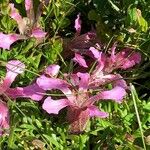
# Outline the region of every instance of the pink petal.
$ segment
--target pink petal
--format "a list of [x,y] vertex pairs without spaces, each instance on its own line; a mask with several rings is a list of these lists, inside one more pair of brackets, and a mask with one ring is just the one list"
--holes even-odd
[[86,105],[88,105],[92,104],[96,101],[101,100],[113,100],[119,103],[121,103],[123,98],[126,94],[126,92],[124,88],[118,86],[114,87],[112,90],[104,91],[103,91],[96,95],[91,97],[90,98],[87,102]]
[[60,67],[61,66],[57,65],[54,64],[49,66],[45,69],[45,73],[51,77],[52,75],[52,77],[57,75],[59,71]]
[[112,90],[105,91],[103,91],[98,95],[100,95],[100,99],[107,100],[107,99],[117,101],[115,102],[121,103],[123,98],[126,94],[126,93],[125,89],[119,86],[114,87]]
[[47,90],[55,89],[59,89],[63,90],[64,89],[68,89],[68,85],[69,86],[64,80],[53,78],[49,78],[43,75],[38,78],[37,79],[37,83],[42,89]]
[[22,97],[27,98],[29,98],[36,101],[40,101],[43,97],[45,93],[45,91],[39,87],[35,82],[34,84],[24,87],[11,88],[7,89],[6,94],[10,97],[15,99],[18,98]]
[[135,65],[140,63],[141,61],[141,54],[137,52],[134,53],[130,55],[132,56],[128,56],[130,57],[125,59],[127,59],[124,64],[123,64],[121,68],[123,69],[127,69],[133,67]]
[[12,44],[18,40],[22,39],[20,35],[16,34],[3,34],[1,31],[0,33],[0,48],[7,49],[9,50],[11,45]]
[[33,84],[23,88],[23,92],[24,96],[22,97],[28,97],[32,99],[33,100],[38,101],[42,99],[44,95],[45,91],[39,87],[36,83]]
[[99,52],[99,57],[97,59],[98,63],[95,70],[93,71],[93,75],[98,76],[102,74],[103,73],[102,70],[103,70],[105,65],[105,61],[103,57],[105,56],[102,55],[102,51],[100,54]]
[[77,74],[70,74],[65,77],[69,77],[68,76],[70,77],[70,81],[73,86],[78,86],[79,84],[79,76],[78,78]]
[[87,91],[88,88],[90,75],[87,73],[82,73],[78,72],[77,75],[80,79],[79,84],[79,92],[80,90],[83,91],[81,90]]
[[114,79],[113,86],[119,86],[125,89],[128,89],[127,83],[126,82],[120,74],[116,74],[115,76],[114,74],[114,78],[113,81]]
[[117,66],[117,68],[126,69],[133,67],[135,65],[140,63],[141,59],[141,54],[137,52],[134,52],[130,49],[125,49],[120,52],[116,54],[116,56],[115,60],[117,64],[116,68]]
[[120,80],[119,76],[117,79],[115,77],[117,76],[113,74],[104,75],[103,71],[96,69],[91,76],[90,81],[89,87],[93,89],[94,87],[94,89],[98,88],[103,85],[103,86],[111,82],[113,83],[114,80],[117,80],[119,78]]
[[26,28],[26,24],[22,17],[18,12],[18,10],[13,6],[15,5],[11,3],[10,5],[9,3],[10,9],[10,17],[16,21],[17,22],[20,33],[23,34],[25,32]]
[[52,78],[49,78],[43,75],[37,79],[37,83],[39,86],[41,88],[45,90],[48,90],[57,89],[62,91],[70,101],[73,101],[75,98],[72,94],[71,90],[67,87],[69,87],[68,83],[64,80]]
[[8,62],[6,66],[8,72],[14,73],[17,74],[22,74],[24,72],[25,66],[21,61],[17,60],[12,60]]
[[72,59],[76,62],[80,64],[79,65],[84,67],[87,68],[88,67],[84,58],[82,58],[84,57],[79,54],[75,53],[75,57]]
[[7,72],[4,80],[1,86],[1,88],[4,90],[0,91],[1,92],[7,90],[15,79],[17,75],[23,73],[24,69],[25,69],[25,65],[21,62],[18,60],[12,60],[8,62],[6,66],[7,70]]
[[11,98],[16,99],[18,97],[23,97],[23,88],[19,87],[15,87],[17,88],[8,88],[5,92],[5,94]]
[[45,38],[45,37],[47,33],[43,31],[39,28],[35,28],[32,30],[32,34],[31,37],[34,37],[38,40]]
[[65,107],[70,105],[70,103],[67,99],[53,100],[52,101],[51,97],[47,97],[49,98],[46,98],[42,106],[42,108],[50,114],[58,114],[60,110],[64,108]]
[[101,53],[96,49],[94,47],[90,47],[89,50],[90,51],[91,51],[94,56],[94,58],[99,59],[101,57]]
[[8,129],[9,127],[9,112],[8,108],[6,104],[0,101],[0,135],[4,134],[3,133],[3,129]]
[[10,15],[10,17],[14,19],[16,22],[21,21],[22,21],[22,17],[19,13],[18,11],[14,6],[14,4],[10,3],[9,5],[11,10]]
[[32,0],[25,0],[25,7],[26,11],[29,11],[32,7]]
[[80,34],[81,30],[81,23],[82,23],[80,19],[80,14],[78,14],[76,20],[75,18],[75,23],[74,28],[75,28],[78,35]]
[[93,106],[88,106],[89,114],[90,112],[90,117],[96,117],[105,118],[109,116],[109,114],[105,112],[100,111],[97,107],[92,105]]

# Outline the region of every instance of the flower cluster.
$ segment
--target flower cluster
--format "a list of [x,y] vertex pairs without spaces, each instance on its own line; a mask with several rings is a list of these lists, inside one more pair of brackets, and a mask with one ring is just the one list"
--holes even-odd
[[[61,91],[65,96],[61,99],[53,100],[52,97],[47,97],[44,102],[42,107],[50,114],[58,114],[61,109],[67,106],[67,119],[70,124],[70,132],[74,133],[78,133],[82,132],[85,128],[86,124],[90,117],[97,117],[104,118],[108,116],[108,113],[100,111],[94,104],[98,101],[103,100],[112,100],[118,103],[121,103],[123,99],[126,94],[126,90],[128,89],[126,82],[120,74],[113,73],[113,69],[120,68],[126,69],[131,67],[137,63],[139,63],[141,58],[140,54],[135,52],[131,55],[127,55],[126,50],[123,50],[112,57],[113,56],[103,56],[103,53],[93,48],[90,48],[91,55],[95,58],[97,63],[94,70],[90,73],[82,72],[73,73],[64,75],[64,79],[60,78],[56,78],[55,76],[58,72],[58,66],[49,67],[51,68],[50,72],[55,72],[55,74],[50,73],[51,76],[43,75],[37,79],[37,83],[39,87],[45,90],[52,90],[56,89]],[[105,85],[109,83],[112,85],[112,89],[107,89]],[[78,59],[80,66],[84,60],[82,57],[82,61]],[[125,60],[123,63],[116,62],[119,60]],[[117,60],[112,64],[113,59],[117,58]],[[109,65],[113,65],[113,68]],[[84,65],[81,66],[85,67]]]
[[[9,97],[12,99],[14,99],[22,97],[29,98],[35,101],[39,101],[43,99],[44,95],[46,96],[46,91],[51,91],[58,90],[63,93],[60,99],[51,96],[47,96],[42,105],[42,107],[47,113],[52,114],[58,114],[63,108],[67,107],[67,119],[70,125],[70,133],[79,133],[85,130],[88,120],[92,117],[97,117],[104,118],[108,117],[108,113],[102,111],[96,106],[96,102],[104,100],[112,100],[118,103],[121,103],[126,95],[127,88],[129,89],[126,82],[121,75],[114,72],[114,70],[121,69],[127,69],[132,67],[136,64],[140,63],[141,59],[140,53],[132,51],[130,48],[126,48],[117,53],[115,52],[116,48],[116,42],[113,46],[110,54],[106,54],[99,50],[94,46],[100,47],[98,43],[93,45],[89,44],[84,53],[76,50],[74,59],[72,60],[78,63],[81,68],[90,68],[91,63],[86,61],[86,56],[90,57],[95,63],[95,66],[90,73],[83,69],[85,71],[76,71],[72,73],[65,73],[63,77],[58,75],[61,66],[54,64],[47,67],[42,75],[36,79],[36,82],[28,86],[24,87],[20,87],[12,88],[10,87],[12,83],[15,79],[17,75],[22,73],[25,69],[25,65],[21,62],[17,60],[12,60],[8,62],[6,66],[7,70],[6,76],[3,80],[0,86],[0,93],[2,97]],[[8,108],[5,102],[1,101],[0,104],[0,123],[1,129],[0,133],[2,136],[4,129],[9,128],[9,115]],[[89,43],[90,39],[89,34],[79,35],[81,30],[81,24],[80,17],[79,14],[75,22],[76,34],[76,38],[81,38],[84,43],[80,45],[82,48],[86,46],[86,42]],[[111,84],[112,88],[107,88],[106,84]],[[14,18],[18,17],[15,9],[14,14]],[[26,6],[26,10],[32,6],[28,4]],[[73,46],[73,42],[72,40],[71,46]]]

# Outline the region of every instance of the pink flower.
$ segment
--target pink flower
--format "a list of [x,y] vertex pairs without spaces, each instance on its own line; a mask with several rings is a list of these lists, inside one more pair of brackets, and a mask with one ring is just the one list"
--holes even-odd
[[45,38],[46,34],[47,33],[43,31],[40,26],[35,25],[35,18],[34,13],[33,4],[32,0],[25,0],[25,6],[27,14],[27,16],[26,18],[21,16],[18,11],[14,6],[15,5],[11,3],[9,4],[10,10],[10,17],[15,20],[18,25],[18,30],[19,28],[20,35],[18,34],[11,34],[5,35],[7,34],[0,33],[0,48],[8,49],[9,50],[12,43],[16,42],[18,40],[26,39],[32,37],[36,38],[37,42],[38,43],[39,43]]
[[34,84],[24,87],[20,87],[12,88],[10,87],[13,81],[14,81],[18,74],[20,74],[24,72],[25,66],[23,63],[18,60],[12,60],[8,62],[6,66],[7,70],[7,71],[6,75],[0,86],[0,94],[3,94],[8,96],[12,98],[16,98],[20,97],[31,98],[33,100],[38,101],[42,99],[44,94],[44,90],[40,88],[39,87],[35,82]]
[[69,47],[69,49],[75,52],[83,53],[87,53],[86,52],[89,48],[93,46],[97,43],[100,43],[99,39],[98,39],[95,31],[91,31],[84,34],[81,34],[81,24],[82,22],[80,18],[80,14],[78,14],[76,19],[75,20],[74,28],[76,29],[76,33],[73,39],[69,42],[67,47]]
[[[97,70],[103,70],[103,72],[111,73],[113,70],[118,69],[125,69],[123,70],[133,67],[135,65],[140,63],[141,59],[141,54],[138,52],[136,52],[129,48],[126,48],[115,54],[116,45],[114,44],[111,51],[111,55],[110,56],[102,53],[103,52],[99,52],[96,48],[92,47],[88,48],[90,49],[85,53],[85,56],[89,56],[90,57],[97,62]],[[80,66],[85,67],[86,62],[85,61],[83,58],[83,54],[79,54],[79,52],[77,56],[75,53],[75,56],[73,60],[75,60]],[[82,63],[84,60],[84,64]]]
[[56,89],[62,91],[64,94],[66,96],[60,99],[54,100],[50,97],[47,97],[44,102],[42,107],[45,110],[50,114],[58,114],[60,110],[66,107],[67,107],[68,112],[67,113],[67,118],[70,123],[70,131],[74,133],[78,132],[82,132],[85,128],[87,122],[89,118],[94,116],[104,118],[108,116],[108,113],[100,111],[95,105],[94,107],[94,103],[99,100],[105,100],[110,99],[108,100],[113,100],[120,103],[125,95],[126,95],[125,89],[122,87],[116,84],[114,88],[111,90],[104,90],[104,88],[101,88],[99,92],[95,95],[91,94],[90,87],[90,80],[91,76],[87,73],[82,73],[78,72],[77,74],[71,74],[65,77],[66,79],[67,80],[63,80],[58,78],[50,78],[43,75],[37,79],[37,83],[39,87],[45,90],[52,90]]
[[[7,106],[4,102],[0,101],[0,136],[1,136],[4,134],[9,132],[7,131],[9,128],[9,111]],[[5,131],[6,129],[6,132]]]
[[[10,17],[16,21],[18,25],[20,33],[23,34],[27,34],[24,32],[28,31],[28,37],[29,36],[34,37],[38,40],[45,37],[46,33],[42,31],[40,27],[34,25],[35,23],[35,19],[33,7],[33,1],[31,0],[25,0],[25,6],[27,14],[27,18],[23,18],[19,13],[18,11],[14,6],[14,4],[9,4],[11,10],[10,15]],[[31,31],[29,33],[28,29],[29,30]]]
[[[33,100],[38,101],[42,99],[44,95],[44,90],[42,89],[35,83],[31,85],[25,87],[21,87],[13,88],[10,87],[13,81],[14,81],[18,74],[22,74],[24,72],[25,66],[23,63],[18,60],[12,60],[8,62],[6,66],[7,70],[6,76],[5,77],[1,83],[0,86],[0,93],[1,97],[5,97],[7,96],[11,98],[16,98],[20,97],[31,98]],[[3,135],[5,133],[4,130],[5,129],[9,129],[9,111],[7,105],[3,102],[2,102],[0,98],[0,135]]]
[[114,44],[111,51],[111,55],[110,57],[106,57],[104,58],[105,64],[105,71],[110,72],[111,72],[115,69],[121,69],[125,70],[134,66],[135,65],[140,63],[141,61],[141,54],[139,52],[135,52],[135,51],[129,48],[126,48],[115,54],[116,46],[116,44]]

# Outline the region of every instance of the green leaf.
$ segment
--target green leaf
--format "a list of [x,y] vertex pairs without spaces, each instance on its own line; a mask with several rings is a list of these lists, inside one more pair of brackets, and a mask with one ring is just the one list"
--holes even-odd
[[23,1],[23,0],[14,0],[18,3],[24,2]]

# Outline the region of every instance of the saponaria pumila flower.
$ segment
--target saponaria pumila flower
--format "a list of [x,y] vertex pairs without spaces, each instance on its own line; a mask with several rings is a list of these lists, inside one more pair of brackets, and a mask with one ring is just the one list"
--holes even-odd
[[94,96],[90,88],[91,76],[89,75],[91,74],[78,72],[79,73],[74,74],[70,74],[65,77],[68,80],[65,80],[57,78],[51,78],[44,75],[43,75],[37,79],[37,83],[39,87],[45,90],[51,90],[56,89],[62,91],[66,97],[65,97],[61,99],[54,100],[50,97],[47,97],[44,102],[42,107],[45,110],[50,114],[58,114],[60,110],[67,106],[67,110],[68,110],[67,114],[67,118],[70,124],[70,132],[75,133],[79,133],[83,131],[89,118],[95,116],[99,117],[104,118],[108,116],[108,113],[100,111],[95,105],[94,107],[94,103],[99,100],[105,100],[110,99],[108,100],[113,100],[120,103],[125,95],[126,95],[126,93],[125,89],[121,86],[120,87],[121,82],[117,83],[118,82],[114,83],[114,87],[110,90],[107,90],[103,88],[97,93]]
[[4,129],[9,129],[9,112],[6,101],[7,100],[10,98],[10,99],[14,99],[22,97],[29,98],[35,101],[39,101],[43,98],[44,94],[44,90],[39,87],[36,83],[34,83],[25,87],[20,87],[12,88],[10,87],[13,82],[17,76],[18,74],[22,74],[24,72],[25,66],[23,63],[18,60],[10,60],[12,61],[8,61],[8,62],[6,65],[7,71],[4,79],[1,80],[0,87],[0,123],[0,135],[3,135],[4,131]]
[[29,39],[27,38],[33,37],[35,38],[37,43],[40,43],[45,38],[46,34],[41,28],[38,22],[39,18],[41,14],[41,9],[40,11],[41,5],[42,4],[40,4],[38,9],[36,13],[34,13],[33,2],[33,0],[25,0],[25,6],[27,17],[22,17],[19,13],[17,9],[15,8],[13,3],[10,3],[9,6],[10,10],[10,14],[9,14],[12,19],[16,21],[20,34],[11,33],[9,34],[5,34],[1,32],[0,33],[0,48],[7,49],[9,50],[11,45],[12,44],[17,41],[20,40],[25,39]]

